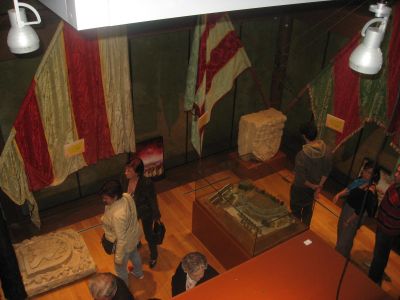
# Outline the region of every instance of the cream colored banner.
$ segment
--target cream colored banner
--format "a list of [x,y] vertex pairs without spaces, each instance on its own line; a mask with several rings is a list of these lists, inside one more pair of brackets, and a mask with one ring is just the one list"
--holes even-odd
[[135,140],[133,116],[130,75],[129,64],[128,42],[126,34],[126,30],[124,26],[117,26],[119,27],[105,28],[98,32],[100,58],[104,92],[108,120],[111,136],[111,140],[115,153],[131,152],[135,152]]
[[207,98],[205,103],[206,107],[206,111],[211,111],[216,102],[223,97],[226,93],[232,89],[235,79],[247,68],[251,66],[251,64],[244,49],[245,48],[240,48],[237,52],[218,72],[214,77],[212,81],[210,89],[207,94]]
[[0,157],[0,185],[3,191],[7,194],[9,198],[17,204],[22,205],[28,200],[31,212],[31,217],[32,221],[36,226],[40,227],[40,222],[37,204],[31,192],[30,192],[23,161],[18,149],[15,139],[15,135],[16,133],[14,128],[12,128],[10,135]]
[[46,137],[48,145],[48,149],[53,166],[54,180],[52,185],[57,185],[63,182],[69,174],[77,171],[87,165],[82,155],[78,155],[66,157],[64,153],[64,145],[69,144],[79,139],[77,135],[70,98],[68,82],[65,48],[64,49],[63,23],[61,22],[49,46],[35,75],[36,85],[36,96]]

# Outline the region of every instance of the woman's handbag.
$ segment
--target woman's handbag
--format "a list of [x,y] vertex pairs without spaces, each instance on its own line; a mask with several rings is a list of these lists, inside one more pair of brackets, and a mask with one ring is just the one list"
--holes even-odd
[[159,245],[162,244],[165,234],[166,230],[165,225],[159,220],[157,221],[155,221],[153,227],[153,239],[155,243]]
[[113,254],[115,251],[115,243],[111,242],[106,239],[105,234],[103,234],[101,241],[101,243],[103,247],[105,252],[109,255]]

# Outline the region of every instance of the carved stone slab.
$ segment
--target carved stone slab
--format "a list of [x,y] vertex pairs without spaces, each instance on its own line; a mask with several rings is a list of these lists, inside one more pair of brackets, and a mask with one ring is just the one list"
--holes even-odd
[[14,245],[21,273],[26,291],[30,297],[50,290],[65,284],[70,283],[93,273],[97,270],[94,262],[81,235],[72,230],[65,230],[31,238],[18,244]]
[[265,161],[274,156],[279,149],[285,121],[286,121],[286,116],[279,111],[273,108],[242,116],[239,123],[238,146],[238,150],[240,157],[250,153],[254,155],[258,160]]

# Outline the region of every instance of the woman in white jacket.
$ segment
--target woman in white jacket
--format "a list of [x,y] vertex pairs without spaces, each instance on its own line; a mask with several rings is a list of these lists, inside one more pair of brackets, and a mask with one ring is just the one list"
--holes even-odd
[[122,193],[122,188],[119,181],[113,180],[105,183],[101,189],[100,194],[105,205],[105,212],[101,219],[106,239],[111,242],[115,243],[114,262],[116,274],[128,284],[128,279],[127,264],[129,259],[132,263],[134,268],[132,274],[141,280],[144,277],[142,269],[142,264],[140,255],[137,250],[137,245],[140,239],[142,232],[141,226],[138,222],[136,210],[132,197],[126,193]]

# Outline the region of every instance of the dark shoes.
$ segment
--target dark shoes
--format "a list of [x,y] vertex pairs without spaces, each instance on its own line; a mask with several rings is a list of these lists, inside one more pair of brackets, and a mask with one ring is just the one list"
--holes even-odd
[[151,269],[154,268],[157,262],[157,260],[150,260],[149,262],[149,266]]

